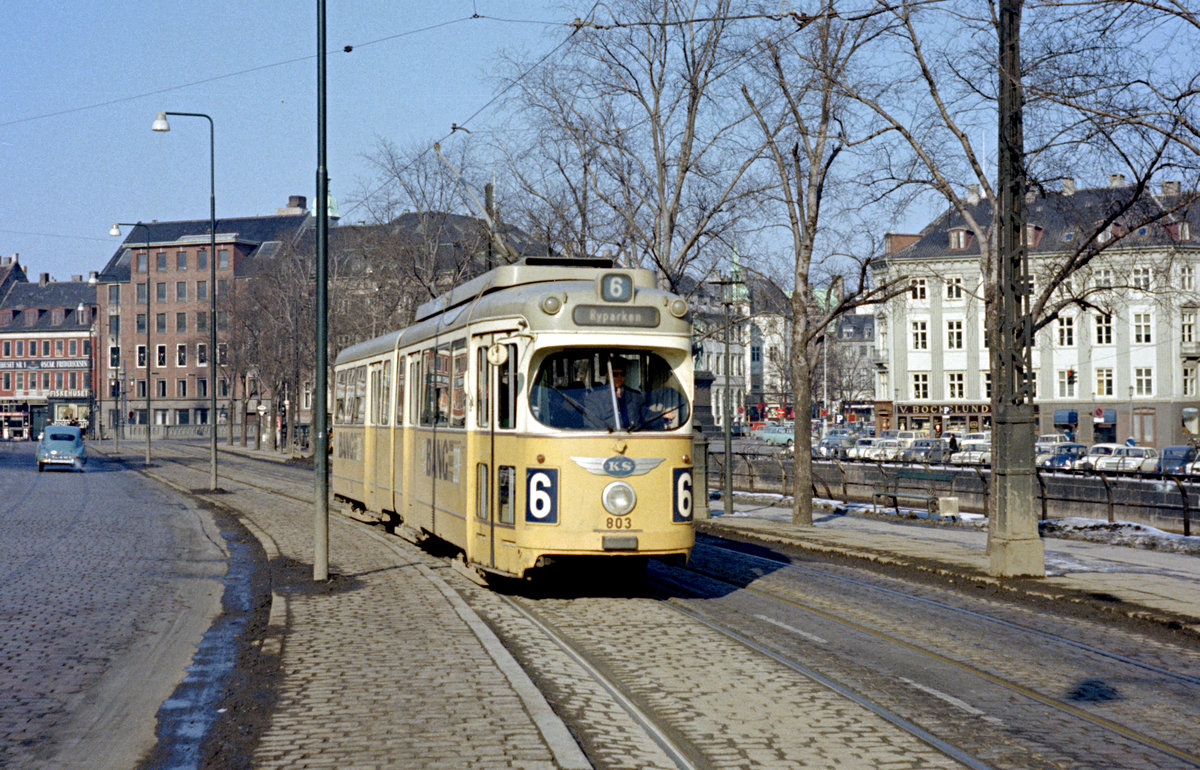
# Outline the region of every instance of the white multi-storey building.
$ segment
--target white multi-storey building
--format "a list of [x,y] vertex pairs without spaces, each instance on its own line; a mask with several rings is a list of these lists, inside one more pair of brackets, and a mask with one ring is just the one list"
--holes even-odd
[[[1200,291],[1197,287],[1200,244],[1194,234],[1200,222],[1195,195],[1181,194],[1178,183],[1164,183],[1160,191],[1147,192],[1107,227],[1098,228],[1120,204],[1136,193],[1116,174],[1107,188],[1076,190],[1069,181],[1061,191],[1028,197],[1026,240],[1035,298],[1066,255],[1082,247],[1104,249],[1085,268],[1054,287],[1053,299],[1064,303],[1055,318],[1036,332],[1031,353],[1039,433],[1067,432],[1083,443],[1133,440],[1161,446],[1186,441],[1180,421],[1182,407],[1200,404],[1198,393]],[[909,280],[909,290],[880,307],[876,320],[876,370],[877,429],[981,430],[991,426],[988,348],[984,336],[985,305],[979,251],[962,216],[951,209],[917,235],[889,235],[885,255],[873,263],[877,283],[899,277]],[[972,201],[976,221],[990,222],[991,200]]]

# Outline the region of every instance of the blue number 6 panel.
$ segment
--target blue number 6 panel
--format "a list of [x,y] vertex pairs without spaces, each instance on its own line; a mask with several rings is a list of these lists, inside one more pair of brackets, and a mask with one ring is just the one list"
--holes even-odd
[[525,519],[526,523],[557,524],[557,483],[558,473],[557,469],[527,468],[526,481],[526,504]]
[[677,523],[690,522],[693,518],[693,481],[692,468],[674,468],[673,473],[673,492],[672,521]]

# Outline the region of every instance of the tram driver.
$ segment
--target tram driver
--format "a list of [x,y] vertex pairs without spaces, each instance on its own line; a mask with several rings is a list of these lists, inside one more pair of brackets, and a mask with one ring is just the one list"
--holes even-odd
[[601,375],[606,380],[605,384],[589,392],[586,399],[588,420],[608,430],[628,430],[640,428],[644,420],[644,396],[639,390],[626,384],[627,361],[618,357],[613,357],[607,362],[606,371],[602,370]]

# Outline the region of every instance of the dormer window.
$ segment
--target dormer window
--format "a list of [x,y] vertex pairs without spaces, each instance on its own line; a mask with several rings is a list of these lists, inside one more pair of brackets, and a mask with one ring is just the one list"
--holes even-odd
[[1025,228],[1025,245],[1031,247],[1036,248],[1040,243],[1043,231],[1042,227],[1028,223]]
[[51,323],[55,326],[61,326],[63,323],[65,314],[63,309],[59,308],[52,309],[52,318]]
[[5,310],[0,312],[0,327],[6,327],[11,324],[13,317],[13,311]]
[[949,248],[953,250],[961,250],[966,249],[970,241],[969,233],[966,229],[960,228],[954,228],[949,231]]
[[25,313],[25,326],[31,327],[37,324],[38,312],[36,309],[28,309]]
[[1186,241],[1190,240],[1190,223],[1186,221],[1168,223],[1165,228],[1172,239],[1176,241]]

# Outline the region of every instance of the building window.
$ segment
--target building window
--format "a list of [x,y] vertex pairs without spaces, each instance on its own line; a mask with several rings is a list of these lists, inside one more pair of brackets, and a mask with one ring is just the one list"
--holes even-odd
[[161,398],[165,398],[167,395],[167,383],[165,379],[160,379],[155,382],[156,397]]
[[204,398],[208,396],[208,389],[207,378],[203,377],[199,377],[197,380],[197,397]]
[[216,296],[223,297],[227,295],[228,291],[228,283],[227,279],[218,279],[216,285],[217,293],[216,291]]
[[217,269],[227,269],[229,266],[229,254],[227,249],[218,249],[217,255]]
[[109,350],[109,369],[116,369],[120,367],[120,346],[111,346]]
[[968,232],[964,229],[957,228],[949,230],[949,248],[955,250],[966,249],[968,242]]
[[1073,347],[1075,343],[1074,338],[1074,319],[1070,317],[1058,318],[1057,326],[1058,330],[1058,346],[1063,347]]
[[1074,370],[1057,370],[1057,382],[1058,398],[1074,398],[1076,391],[1076,379]]
[[50,349],[50,340],[42,340],[41,347],[41,353],[43,358],[49,358],[51,354]]
[[952,320],[947,322],[947,338],[946,347],[949,349],[963,349],[963,320]]
[[1134,288],[1148,291],[1151,287],[1151,268],[1147,267],[1135,267],[1132,271],[1131,282]]
[[1181,315],[1181,342],[1186,343],[1191,343],[1195,341],[1195,331],[1196,315],[1195,311],[1184,311]]
[[207,365],[208,361],[207,350],[207,346],[204,342],[197,344],[197,350],[196,359],[197,365]]
[[1181,267],[1181,278],[1180,289],[1184,291],[1194,291],[1195,287],[1195,268],[1191,265],[1185,265]]
[[228,347],[226,343],[217,343],[217,365],[227,365],[227,357]]
[[910,284],[910,291],[911,299],[915,301],[923,301],[927,299],[927,284],[926,279],[920,278],[913,278]]
[[228,397],[230,394],[230,381],[226,378],[219,379],[218,392],[221,397]]
[[55,326],[60,326],[63,324],[65,315],[64,310],[60,308],[54,308],[51,313],[51,323]]
[[24,356],[25,350],[24,344],[25,346],[24,340],[15,340],[15,355],[19,358]]
[[176,267],[177,271],[187,271],[187,255],[186,251],[177,251],[176,256]]
[[148,255],[144,252],[139,252],[136,256],[136,271],[143,273],[147,272],[148,260]]
[[68,342],[68,349],[67,353],[69,357],[74,357],[78,355],[78,340],[74,339],[70,339]]
[[159,303],[166,303],[167,299],[167,282],[156,282],[155,301]]
[[1197,368],[1194,366],[1184,366],[1182,373],[1182,395],[1186,397],[1197,397]]
[[217,322],[217,331],[225,331],[227,328],[228,311],[221,310],[217,312],[216,318]]
[[12,353],[12,345],[10,341],[6,340],[0,343],[0,355],[6,358],[11,357]]
[[929,373],[912,373],[912,396],[914,400],[929,400]]
[[1100,345],[1109,345],[1113,344],[1113,318],[1111,313],[1100,313],[1095,318],[1095,344]]
[[139,333],[144,333],[146,329],[147,318],[145,313],[139,313],[136,317],[136,331]]
[[911,323],[912,331],[912,346],[914,350],[924,350],[928,349],[927,321],[914,321]]
[[949,399],[958,399],[960,400],[965,398],[965,374],[961,372],[950,372],[947,376],[947,395]]
[[145,345],[137,345],[137,368],[145,368],[147,364],[147,350]]
[[62,357],[64,353],[64,341],[61,339],[55,339],[55,356]]
[[147,389],[146,380],[137,380],[137,397],[141,398],[145,398],[147,393]]
[[1152,343],[1151,323],[1151,314],[1147,313],[1135,313],[1133,317],[1134,323],[1134,342],[1138,344],[1148,344]]
[[64,372],[59,371],[54,373],[55,389],[61,390],[65,388],[64,376]]
[[187,365],[187,344],[178,344],[177,347],[177,357],[176,355],[177,366],[184,367]]
[[960,277],[951,277],[946,280],[945,288],[946,294],[946,299],[951,300],[961,300],[963,297],[963,279]]
[[1149,396],[1153,395],[1153,368],[1149,367],[1143,368],[1138,367],[1134,371],[1134,381],[1135,395],[1142,396]]
[[165,272],[167,269],[167,254],[164,252],[156,252],[156,270],[159,272]]
[[1094,285],[1098,288],[1111,288],[1113,279],[1112,269],[1108,268],[1097,268],[1094,274]]
[[176,315],[176,332],[186,332],[187,326],[187,314],[184,312],[178,312]]
[[196,316],[196,330],[201,332],[206,331],[208,327],[207,320],[207,315],[206,311],[197,311]]
[[177,378],[177,398],[188,398],[187,377]]
[[197,254],[197,270],[203,270],[207,269],[208,263],[208,256],[206,250],[200,250]]
[[162,344],[156,345],[156,366],[161,368],[167,366],[167,346]]
[[120,306],[120,286],[117,284],[108,285],[108,304],[111,306]]
[[176,281],[176,302],[187,302],[187,281]]
[[164,334],[167,330],[167,313],[157,313],[155,319],[155,329],[157,333]]
[[147,283],[138,283],[136,290],[137,304],[146,304],[148,295],[147,294]]
[[197,301],[205,301],[208,297],[207,287],[208,287],[207,281],[201,280],[196,282],[196,297]]
[[108,333],[114,336],[119,334],[120,330],[120,315],[110,315],[108,318]]

